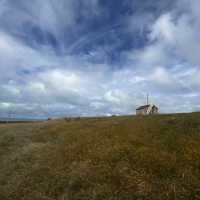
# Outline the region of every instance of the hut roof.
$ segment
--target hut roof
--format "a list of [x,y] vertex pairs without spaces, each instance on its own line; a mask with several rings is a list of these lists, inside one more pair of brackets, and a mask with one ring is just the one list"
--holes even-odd
[[[144,105],[139,107],[135,110],[141,110],[149,107],[151,105]],[[154,104],[153,107],[156,107],[157,108]]]
[[144,105],[139,107],[135,110],[141,110],[149,107],[151,105]]

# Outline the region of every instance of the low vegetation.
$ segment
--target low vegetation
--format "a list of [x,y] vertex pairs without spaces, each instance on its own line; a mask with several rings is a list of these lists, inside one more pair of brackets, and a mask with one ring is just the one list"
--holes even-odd
[[133,117],[135,116],[103,118],[50,120],[43,122],[12,124],[0,124],[0,200],[108,200],[172,200],[190,200],[200,199],[200,113],[193,113],[191,114],[166,115],[143,117]]

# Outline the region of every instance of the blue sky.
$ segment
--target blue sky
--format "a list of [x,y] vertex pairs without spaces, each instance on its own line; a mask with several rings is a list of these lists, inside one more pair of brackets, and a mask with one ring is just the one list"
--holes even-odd
[[199,35],[200,27],[200,0],[162,0],[158,1],[148,0],[53,0],[35,0],[31,1],[23,0],[0,0],[0,116],[5,117],[9,115],[16,117],[38,117],[87,116],[122,114],[131,114],[135,112],[135,108],[145,103],[145,95],[149,93],[151,102],[159,106],[162,113],[175,112],[188,112],[200,110],[200,66],[200,39]]

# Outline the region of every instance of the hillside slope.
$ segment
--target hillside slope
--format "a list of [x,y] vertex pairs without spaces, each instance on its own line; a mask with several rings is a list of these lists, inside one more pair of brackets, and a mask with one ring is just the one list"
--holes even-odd
[[99,200],[103,199],[116,200],[153,199],[157,200],[174,199],[189,200],[200,199],[200,113],[193,113],[191,114],[169,115],[145,117],[121,117],[84,119],[76,120],[61,120],[36,123],[14,124],[0,124],[0,199],[5,200],[75,200],[88,199]]

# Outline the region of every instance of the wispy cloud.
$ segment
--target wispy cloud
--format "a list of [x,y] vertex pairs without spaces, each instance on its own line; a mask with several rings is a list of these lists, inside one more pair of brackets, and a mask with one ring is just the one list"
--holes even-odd
[[58,2],[51,0],[29,2],[22,0],[15,2],[9,0],[0,2],[0,116],[5,116],[11,113],[16,116],[32,116],[36,117],[51,116],[105,115],[120,114],[130,114],[134,112],[135,107],[143,103],[147,92],[151,93],[151,101],[159,105],[162,112],[172,112],[193,111],[200,108],[198,88],[200,84],[199,36],[200,25],[199,10],[200,4],[198,0],[177,1],[170,8],[165,0],[155,4],[150,1],[134,1],[103,3],[97,0],[62,0]]

